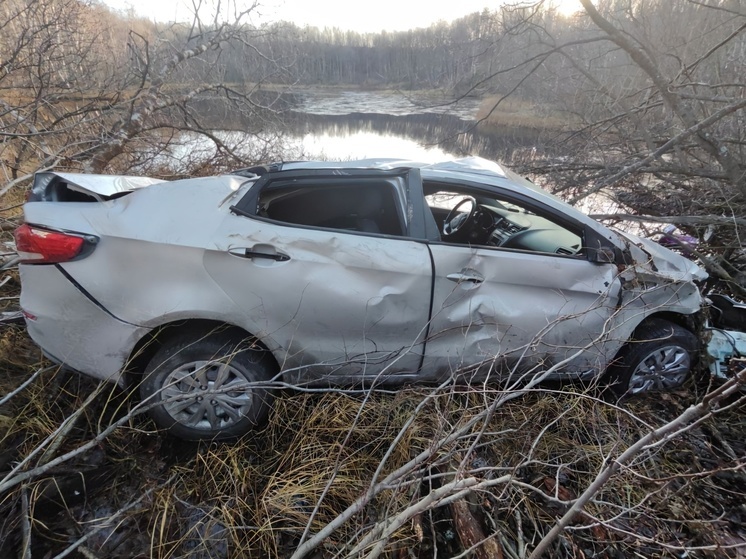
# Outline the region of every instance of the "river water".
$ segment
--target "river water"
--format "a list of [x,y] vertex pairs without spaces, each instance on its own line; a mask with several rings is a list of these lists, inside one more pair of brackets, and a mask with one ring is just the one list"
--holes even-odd
[[[430,162],[456,156],[477,155],[491,159],[509,162],[515,150],[533,149],[538,139],[536,130],[498,129],[487,130],[477,126],[476,117],[481,100],[467,97],[456,102],[434,99],[431,94],[423,101],[403,93],[388,91],[350,91],[308,88],[294,93],[288,108],[282,116],[284,122],[282,135],[275,136],[270,151],[266,135],[235,131],[219,131],[215,134],[248,162],[271,158],[284,160],[303,159],[348,160],[366,158],[391,157]],[[215,146],[209,139],[187,134],[182,137],[182,143],[173,147],[168,157],[173,169],[185,168],[187,160],[201,159],[208,160],[215,154]]]
[[402,92],[384,91],[360,91],[330,90],[322,88],[308,88],[297,94],[297,111],[314,115],[344,115],[358,113],[398,116],[406,116],[414,114],[446,114],[466,120],[475,119],[481,100],[471,97],[455,100],[430,96],[424,97]]
[[376,157],[399,157],[423,161],[436,161],[451,156],[479,155],[492,159],[503,159],[510,156],[513,149],[531,146],[535,138],[523,131],[505,131],[505,134],[487,133],[477,127],[476,118],[481,99],[465,98],[456,102],[428,97],[424,101],[398,92],[327,91],[310,89],[302,93],[293,114],[289,115],[293,122],[290,128],[293,132],[290,138],[308,158],[339,159],[343,160]]

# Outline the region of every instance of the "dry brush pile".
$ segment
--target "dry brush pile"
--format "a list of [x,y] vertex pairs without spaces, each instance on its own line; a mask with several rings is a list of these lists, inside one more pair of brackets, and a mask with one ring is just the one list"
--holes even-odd
[[[56,369],[43,361],[20,324],[3,325],[0,356],[0,555],[19,557],[228,557],[530,557],[545,538],[549,557],[743,557],[746,541],[746,447],[743,393],[735,388],[719,402],[706,394],[709,387],[694,383],[680,392],[617,406],[599,397],[598,391],[570,385],[509,392],[497,386],[457,387],[451,385],[386,392],[280,393],[268,425],[255,435],[233,444],[186,444],[157,434],[134,399],[116,388]],[[702,421],[689,411],[696,402],[710,404]],[[15,297],[18,282],[13,277],[4,287],[4,297]],[[607,473],[611,479],[589,495],[587,490]],[[666,432],[660,427],[690,413]],[[560,525],[557,538],[545,537]]]

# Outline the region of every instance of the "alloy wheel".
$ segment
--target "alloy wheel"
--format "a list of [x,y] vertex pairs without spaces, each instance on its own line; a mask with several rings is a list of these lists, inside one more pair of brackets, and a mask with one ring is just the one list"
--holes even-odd
[[657,348],[641,360],[630,377],[627,394],[637,394],[655,390],[663,390],[677,387],[684,382],[691,368],[691,357],[687,350],[677,345],[670,345]]

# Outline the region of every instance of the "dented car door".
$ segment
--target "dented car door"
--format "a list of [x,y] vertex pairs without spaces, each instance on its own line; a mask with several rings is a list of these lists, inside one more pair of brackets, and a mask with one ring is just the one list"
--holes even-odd
[[434,297],[431,324],[424,367],[438,370],[442,373],[479,370],[480,375],[504,375],[509,372],[545,371],[554,364],[562,363],[562,371],[591,374],[608,361],[607,348],[601,339],[618,297],[619,285],[613,265],[592,263],[586,260],[489,248],[434,244],[431,248],[435,265]]
[[[508,373],[555,372],[583,377],[604,369],[621,344],[608,342],[615,324],[611,319],[620,301],[621,283],[616,265],[604,260],[591,246],[600,246],[594,232],[570,216],[530,199],[496,189],[489,190],[463,180],[455,183],[435,182],[427,186],[427,202],[439,224],[442,241],[430,243],[434,266],[433,299],[424,370],[438,371],[440,377],[456,372],[468,375],[504,377]],[[449,199],[455,204],[446,217],[437,202]],[[473,205],[471,210],[459,213],[459,208]]]
[[206,253],[205,269],[243,312],[246,329],[254,333],[276,354],[286,377],[294,382],[368,380],[382,376],[415,374],[420,365],[430,302],[431,262],[426,244],[410,239],[409,182],[419,180],[419,171],[410,171],[351,174],[306,173],[297,180],[285,172],[279,180],[264,176],[234,208],[234,213],[225,219],[215,238],[216,250]]

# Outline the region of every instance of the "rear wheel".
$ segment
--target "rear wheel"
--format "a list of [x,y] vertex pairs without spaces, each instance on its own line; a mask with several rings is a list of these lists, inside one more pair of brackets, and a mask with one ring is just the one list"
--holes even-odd
[[698,346],[698,339],[693,333],[678,325],[662,319],[650,319],[639,326],[631,341],[622,348],[613,365],[609,367],[608,376],[612,392],[618,397],[623,397],[671,389],[681,386],[690,374],[696,362]]
[[269,352],[251,347],[243,336],[235,333],[215,333],[200,337],[193,334],[178,336],[166,342],[156,353],[147,366],[140,390],[141,397],[146,404],[159,403],[148,412],[159,427],[179,438],[187,440],[215,440],[235,438],[248,432],[265,421],[271,406],[272,394],[262,383],[271,379],[277,370]]

